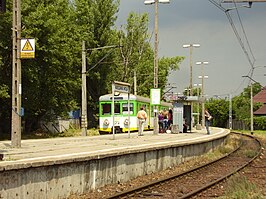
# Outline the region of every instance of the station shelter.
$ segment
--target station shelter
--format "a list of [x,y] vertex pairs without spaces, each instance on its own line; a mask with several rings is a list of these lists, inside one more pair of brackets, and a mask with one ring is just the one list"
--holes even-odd
[[[185,129],[189,132],[191,132],[193,127],[195,123],[195,119],[194,116],[196,116],[200,113],[196,111],[198,110],[193,110],[193,106],[192,108],[193,103],[198,103],[198,107],[201,101],[199,97],[197,96],[173,96],[171,100],[171,101],[173,105],[173,124],[172,131],[173,133],[177,133],[182,132],[183,134],[184,129],[184,125],[186,125],[187,129]],[[200,126],[197,126],[197,130],[199,127]]]

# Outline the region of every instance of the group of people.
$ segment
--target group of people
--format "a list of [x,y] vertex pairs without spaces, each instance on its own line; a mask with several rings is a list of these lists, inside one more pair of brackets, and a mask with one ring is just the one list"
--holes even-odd
[[168,112],[166,109],[162,110],[161,110],[158,115],[159,131],[161,133],[163,133],[167,131],[165,130],[170,130],[173,123],[173,114],[171,109],[168,110]]
[[[158,115],[159,125],[159,132],[162,133],[167,132],[165,131],[170,130],[173,123],[173,113],[171,109],[168,110],[168,112],[165,108],[164,110],[160,111]],[[144,128],[144,124],[147,118],[147,114],[144,109],[144,107],[141,107],[140,111],[137,114],[137,116],[139,124],[138,135],[141,136],[143,135]],[[210,134],[210,129],[209,129],[212,118],[211,114],[209,113],[207,109],[205,109],[205,125],[207,132],[207,134]]]

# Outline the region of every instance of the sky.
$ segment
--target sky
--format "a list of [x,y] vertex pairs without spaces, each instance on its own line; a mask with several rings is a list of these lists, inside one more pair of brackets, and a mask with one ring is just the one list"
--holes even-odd
[[[244,51],[242,48],[225,13],[208,0],[170,0],[170,4],[159,4],[158,18],[159,22],[158,28],[159,42],[158,52],[160,57],[164,56],[169,57],[180,56],[184,56],[185,60],[180,65],[180,69],[176,71],[172,71],[168,79],[170,86],[177,87],[171,90],[175,93],[183,93],[184,89],[189,86],[190,78],[190,52],[188,48],[183,48],[183,44],[200,44],[200,48],[193,48],[191,57],[192,61],[193,84],[198,84],[202,82],[198,77],[202,74],[201,65],[194,64],[199,61],[208,61],[209,65],[204,65],[204,75],[209,77],[204,80],[204,92],[207,97],[220,97],[224,98],[230,94],[234,96],[238,95],[250,84],[250,79],[241,76],[249,75],[252,65],[247,58],[249,57],[255,68],[252,79],[258,82],[263,86],[266,86],[266,66],[266,36],[266,3],[253,3],[251,8],[242,7],[248,3],[237,3],[238,8],[229,11],[232,20],[238,35],[244,46]],[[120,0],[120,5],[116,24],[118,29],[122,24],[126,24],[126,20],[130,12],[135,12],[140,14],[149,13],[149,31],[152,35],[154,28],[154,5],[145,5],[143,0]],[[221,3],[224,8],[233,8],[236,4],[226,3]],[[152,38],[152,46],[154,43],[154,38]],[[220,0],[215,1],[220,4]],[[237,15],[238,10],[239,16]]]

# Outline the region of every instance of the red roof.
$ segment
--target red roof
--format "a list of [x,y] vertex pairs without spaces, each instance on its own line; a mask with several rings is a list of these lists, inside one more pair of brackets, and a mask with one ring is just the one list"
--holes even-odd
[[260,102],[266,104],[266,87],[264,87],[260,92],[253,97],[254,102]]
[[266,115],[266,105],[263,105],[261,108],[254,112],[254,115]]

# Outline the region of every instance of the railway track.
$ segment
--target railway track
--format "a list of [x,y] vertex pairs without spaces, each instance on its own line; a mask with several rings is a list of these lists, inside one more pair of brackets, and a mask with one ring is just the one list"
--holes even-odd
[[166,177],[132,189],[117,193],[108,197],[109,199],[114,198],[154,198],[152,199],[161,198],[177,198],[179,199],[190,198],[196,195],[204,192],[208,192],[208,189],[219,183],[223,181],[232,175],[236,173],[248,165],[259,156],[262,150],[262,145],[259,140],[251,136],[237,133],[241,140],[241,144],[233,151],[220,158],[208,163],[189,170],[181,173]]

